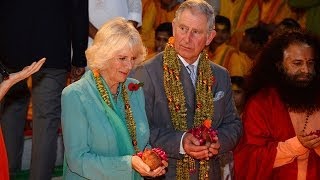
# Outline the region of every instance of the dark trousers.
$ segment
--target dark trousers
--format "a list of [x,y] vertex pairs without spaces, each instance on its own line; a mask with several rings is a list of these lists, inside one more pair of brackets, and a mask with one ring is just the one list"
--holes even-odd
[[[42,69],[32,76],[32,89],[31,93],[33,112],[32,127],[33,131],[32,140],[32,151],[31,164],[30,179],[35,180],[50,180],[56,159],[57,147],[58,129],[60,125],[61,111],[61,93],[66,84],[67,71],[62,69]],[[25,80],[12,87],[3,100],[1,112],[1,125],[7,150],[9,163],[10,172],[11,174],[21,169],[21,161],[23,149],[24,137],[24,126],[26,121],[27,109],[30,97],[30,93]]]

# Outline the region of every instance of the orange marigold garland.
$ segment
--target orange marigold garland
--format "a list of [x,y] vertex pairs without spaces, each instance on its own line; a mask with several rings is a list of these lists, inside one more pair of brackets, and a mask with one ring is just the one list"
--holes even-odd
[[[187,126],[186,117],[187,113],[186,104],[183,87],[180,80],[180,74],[181,68],[177,54],[173,46],[175,38],[171,37],[168,42],[165,49],[164,54],[163,69],[164,73],[164,87],[167,98],[172,121],[173,125],[176,130],[183,131],[188,131]],[[213,96],[212,87],[215,80],[209,61],[206,51],[203,51],[200,56],[197,78],[196,87],[196,105],[193,128],[194,127],[200,126],[205,119],[210,119],[213,117],[214,109]],[[196,170],[195,167],[195,160],[186,154],[182,160],[178,160],[176,168],[177,172],[177,180],[188,180],[190,177],[190,173]],[[199,177],[200,180],[209,179],[208,173],[209,169],[208,161],[204,160],[200,160]]]

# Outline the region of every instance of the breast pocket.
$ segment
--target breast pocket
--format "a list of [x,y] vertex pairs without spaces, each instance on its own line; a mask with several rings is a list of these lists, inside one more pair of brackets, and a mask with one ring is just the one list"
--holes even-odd
[[219,121],[220,123],[225,113],[226,104],[225,99],[225,93],[223,91],[219,91],[215,93],[214,100],[214,124],[220,124]]

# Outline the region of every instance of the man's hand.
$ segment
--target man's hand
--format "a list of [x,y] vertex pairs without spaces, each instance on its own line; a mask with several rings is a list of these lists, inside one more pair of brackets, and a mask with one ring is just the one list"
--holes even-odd
[[217,154],[218,154],[220,148],[220,144],[218,138],[218,136],[216,136],[213,140],[215,141],[212,143],[206,143],[207,147],[208,145],[209,152],[209,156],[210,158]]
[[209,157],[209,151],[207,146],[206,145],[202,146],[200,146],[200,143],[198,139],[194,137],[191,133],[186,133],[183,138],[182,143],[184,149],[186,153],[187,154],[192,157],[199,160],[204,159],[208,159]]
[[85,72],[85,68],[83,67],[78,67],[72,66],[71,69],[70,77],[71,79],[71,83],[72,83],[80,79]]
[[306,134],[302,132],[297,136],[298,138],[298,139],[304,147],[311,149],[313,149],[320,145],[320,137],[317,137],[319,136],[312,134],[314,135],[306,135]]

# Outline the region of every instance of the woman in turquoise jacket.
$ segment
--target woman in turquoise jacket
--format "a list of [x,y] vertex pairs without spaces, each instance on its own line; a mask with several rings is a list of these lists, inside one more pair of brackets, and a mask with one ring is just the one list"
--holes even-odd
[[135,179],[142,179],[142,176],[154,177],[163,175],[165,172],[165,165],[151,171],[148,165],[146,165],[136,153],[144,150],[148,143],[150,132],[145,110],[145,101],[141,85],[138,81],[127,77],[134,65],[142,61],[145,55],[145,50],[138,32],[130,23],[122,18],[116,18],[106,23],[97,33],[92,46],[87,49],[86,53],[89,69],[79,81],[73,83],[64,89],[62,93],[62,125],[65,150],[64,175],[64,179],[70,180],[77,179],[95,179],[99,180],[110,179],[122,179],[126,180]]

